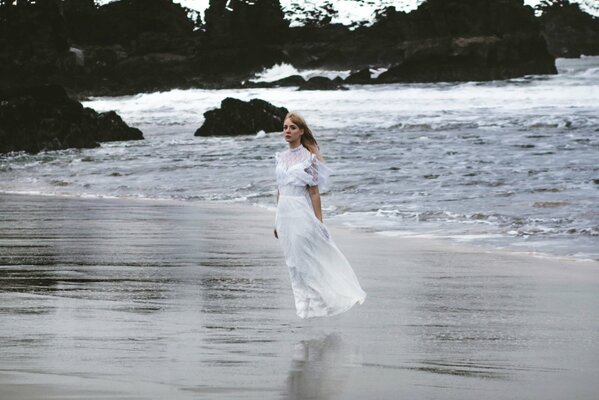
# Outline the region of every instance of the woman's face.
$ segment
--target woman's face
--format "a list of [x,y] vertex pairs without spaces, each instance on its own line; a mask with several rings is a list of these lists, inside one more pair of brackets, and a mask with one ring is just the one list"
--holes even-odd
[[284,122],[283,129],[284,137],[287,143],[292,144],[299,144],[301,137],[305,130],[299,128],[292,120],[288,118]]

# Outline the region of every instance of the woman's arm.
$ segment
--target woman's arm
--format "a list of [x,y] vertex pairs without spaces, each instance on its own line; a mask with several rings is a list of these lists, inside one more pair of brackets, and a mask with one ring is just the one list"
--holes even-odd
[[323,222],[322,216],[321,201],[319,191],[319,189],[317,185],[313,186],[309,186],[309,191],[310,197],[314,211],[316,217],[322,222]]

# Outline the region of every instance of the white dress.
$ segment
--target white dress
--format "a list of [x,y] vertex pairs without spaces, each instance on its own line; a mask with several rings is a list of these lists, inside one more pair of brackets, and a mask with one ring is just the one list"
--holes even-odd
[[355,304],[364,302],[366,294],[362,289],[348,261],[336,246],[324,224],[315,216],[309,194],[308,186],[323,185],[331,171],[303,146],[275,154],[277,183],[279,192],[276,221],[276,229],[289,271],[297,315],[302,318],[330,316],[345,312]]

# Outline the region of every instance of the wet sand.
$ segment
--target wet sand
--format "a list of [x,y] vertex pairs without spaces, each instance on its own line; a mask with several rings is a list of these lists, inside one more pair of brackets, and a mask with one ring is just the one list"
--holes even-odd
[[392,238],[331,226],[334,240],[350,260],[368,296],[364,304],[330,319],[302,320],[296,317],[286,268],[277,242],[272,236],[274,217],[271,211],[237,205],[0,195],[0,399],[397,399],[594,399],[599,392],[599,263],[533,257],[420,239]]

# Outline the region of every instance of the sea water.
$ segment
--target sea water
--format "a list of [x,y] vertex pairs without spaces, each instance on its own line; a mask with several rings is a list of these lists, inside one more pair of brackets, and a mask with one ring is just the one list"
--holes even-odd
[[[91,98],[83,104],[98,111],[116,110],[127,123],[144,131],[145,140],[105,143],[94,149],[51,151],[38,154],[14,153],[0,156],[0,192],[100,197],[170,199],[198,201],[239,202],[274,208],[276,188],[274,177],[274,153],[287,148],[280,132],[265,132],[244,136],[195,137],[193,132],[203,124],[205,111],[218,107],[226,96],[245,100],[260,98],[303,114],[315,132],[326,161],[335,173],[323,195],[324,218],[358,229],[365,229],[386,235],[436,237],[513,250],[599,260],[599,56],[571,60],[557,59],[558,75],[529,76],[503,81],[479,82],[369,85],[348,85],[348,91],[298,91],[294,88],[219,90],[177,90],[120,97]],[[279,66],[256,77],[273,79],[294,69],[289,66]],[[336,71],[337,75],[346,76],[350,71]],[[335,72],[322,72],[334,77]]]

